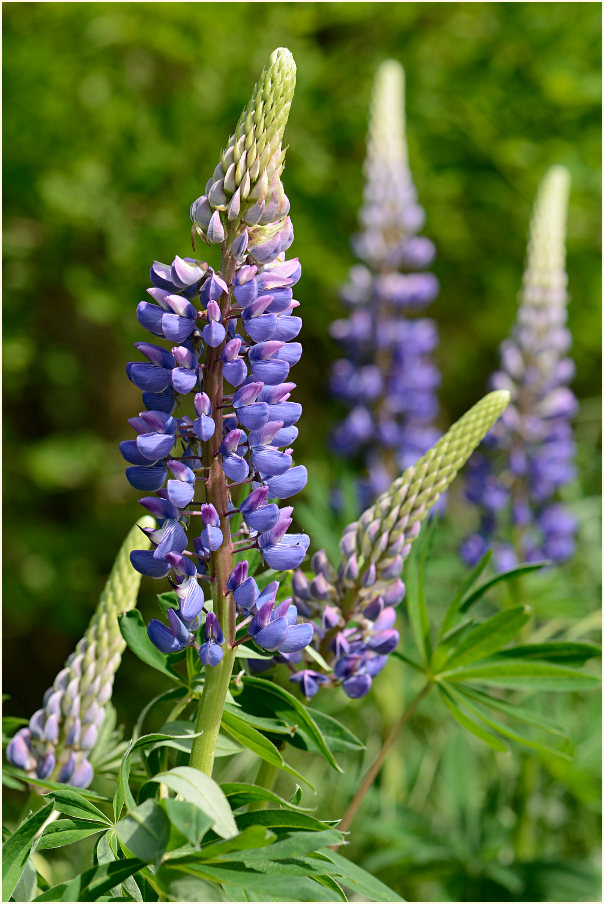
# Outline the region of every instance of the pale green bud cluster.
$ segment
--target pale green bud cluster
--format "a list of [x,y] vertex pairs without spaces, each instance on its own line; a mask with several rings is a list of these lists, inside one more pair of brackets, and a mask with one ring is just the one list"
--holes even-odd
[[440,440],[382,494],[372,506],[366,510],[358,521],[349,525],[344,532],[340,546],[344,562],[353,558],[358,576],[353,579],[344,577],[344,585],[355,586],[365,573],[375,566],[375,581],[369,581],[368,591],[374,594],[382,581],[387,583],[400,575],[402,565],[410,550],[411,543],[418,535],[422,522],[485,435],[504,411],[509,401],[509,392],[495,391],[487,395],[460,418]]
[[205,194],[192,205],[191,212],[196,234],[209,244],[227,239],[231,245],[245,230],[249,246],[257,245],[273,237],[288,213],[289,204],[281,182],[286,150],[281,144],[293,97],[296,79],[296,67],[292,54],[285,48],[278,48],[272,53],[228,143],[212,176],[206,185]]
[[568,199],[570,191],[570,173],[563,165],[551,166],[545,175],[540,185],[532,217],[526,265],[521,293],[521,303],[539,307],[554,304],[565,304],[567,279],[565,268],[565,239]]

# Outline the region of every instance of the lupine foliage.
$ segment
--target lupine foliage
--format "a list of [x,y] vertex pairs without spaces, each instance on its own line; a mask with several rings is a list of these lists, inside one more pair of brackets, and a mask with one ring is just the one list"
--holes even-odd
[[331,335],[343,345],[347,356],[334,363],[330,385],[335,396],[346,402],[351,411],[333,433],[334,450],[341,455],[352,456],[362,450],[369,477],[362,496],[371,499],[389,486],[393,478],[426,451],[439,435],[433,424],[438,410],[436,391],[441,378],[431,356],[438,341],[436,325],[432,320],[416,317],[438,294],[438,279],[426,270],[435,257],[435,247],[428,238],[418,235],[426,215],[418,202],[409,167],[405,130],[404,99],[404,71],[398,62],[391,60],[382,63],[376,76],[370,116],[365,167],[364,203],[359,216],[361,231],[353,240],[354,253],[364,262],[352,267],[341,299],[353,311],[348,319],[335,321],[330,328]]
[[[175,344],[171,349],[139,343],[152,369],[135,361],[127,371],[143,391],[146,411],[133,420],[137,438],[122,448],[133,460],[132,483],[157,494],[144,502],[158,517],[158,527],[146,531],[154,551],[140,550],[132,561],[156,576],[170,568],[174,592],[159,596],[177,646],[166,648],[135,610],[119,615],[120,631],[135,654],[174,685],[145,706],[119,764],[114,764],[115,794],[102,784],[87,790],[32,776],[17,767],[7,771],[12,787],[24,782],[49,791],[46,802],[24,818],[4,846],[3,892],[17,900],[103,900],[112,895],[125,900],[248,899],[347,900],[347,893],[369,900],[397,900],[397,894],[331,848],[344,841],[331,812],[321,819],[303,810],[301,786],[280,795],[272,790],[271,771],[308,785],[309,770],[294,768],[302,751],[318,752],[331,767],[340,768],[335,757],[357,753],[363,747],[350,731],[326,714],[308,707],[279,683],[250,674],[250,659],[266,657],[236,642],[235,605],[227,600],[248,580],[262,554],[266,562],[285,534],[258,542],[264,531],[251,523],[254,511],[273,517],[264,497],[240,510],[248,543],[246,574],[225,567],[225,553],[233,554],[229,520],[234,516],[232,467],[242,472],[248,451],[237,442],[211,444],[212,431],[225,439],[237,428],[217,429],[223,416],[219,377],[238,357],[217,359],[229,342],[227,320],[236,286],[227,263],[241,255],[262,274],[292,239],[290,223],[242,223],[242,199],[252,188],[256,115],[276,60],[274,55],[205,193],[191,208],[197,237],[223,246],[220,271],[193,259],[176,258],[171,266],[156,264],[152,270],[154,304],[143,309],[142,320]],[[407,610],[411,628],[399,660],[412,674],[423,673],[424,685],[402,715],[402,725],[432,688],[462,727],[500,751],[505,737],[556,758],[566,753],[508,725],[510,721],[559,734],[547,719],[536,718],[530,705],[518,706],[518,689],[573,690],[595,686],[598,679],[578,666],[599,651],[593,644],[526,642],[530,614],[524,606],[473,616],[468,611],[496,586],[516,585],[521,575],[538,566],[525,566],[473,587],[488,559],[486,555],[449,605],[438,633],[432,629],[424,589],[428,545],[426,536],[406,568]],[[486,411],[496,418],[507,398],[500,392],[486,398],[395,484],[342,536],[341,551],[349,601],[373,586],[384,591],[400,571],[420,523],[489,425]],[[243,625],[261,649],[262,632],[290,613],[289,599],[272,606],[287,590],[270,587],[273,574],[255,575],[253,602],[269,615],[267,624]],[[96,839],[93,866],[72,878],[54,871],[45,851],[89,838]],[[188,527],[192,485],[200,483],[202,530],[193,540],[194,554],[183,545],[181,531]],[[275,357],[251,352],[268,339],[253,340],[244,350],[253,373],[242,378],[242,389],[259,382],[252,363]],[[251,450],[251,463],[260,498],[273,476],[265,472]],[[263,761],[254,785],[247,782],[250,760],[238,755],[245,747]],[[183,642],[205,608],[205,643]],[[210,777],[213,757],[225,758],[230,776],[220,784]],[[276,213],[287,219],[280,184],[267,179]],[[213,612],[206,598],[188,627],[185,620],[199,604],[200,584],[213,587]],[[195,389],[195,420],[173,407]],[[269,137],[270,155],[264,162],[279,178],[282,159]],[[115,757],[115,739],[98,739],[95,755]],[[289,550],[307,544],[295,541],[274,564],[290,568]],[[226,506],[217,505],[216,485],[228,488]],[[230,677],[234,654],[249,665]],[[212,758],[195,755],[209,736]],[[199,289],[200,307],[190,314],[188,292],[195,300]],[[282,123],[279,111],[267,120],[278,132]],[[221,278],[226,284],[218,299],[209,297]],[[114,637],[116,613],[102,625]],[[143,736],[143,726],[152,714],[155,730]],[[220,687],[227,701],[217,709],[215,690]],[[321,654],[314,653],[315,665],[330,671]],[[187,281],[198,266],[204,276]],[[258,246],[261,259],[249,261]],[[520,629],[525,636],[510,647]]]

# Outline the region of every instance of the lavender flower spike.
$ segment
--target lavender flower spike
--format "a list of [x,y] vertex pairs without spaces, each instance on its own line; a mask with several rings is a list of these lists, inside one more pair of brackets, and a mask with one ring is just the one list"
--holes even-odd
[[88,629],[44,696],[43,705],[30,719],[28,727],[20,729],[7,746],[7,757],[10,762],[26,771],[33,778],[53,780],[87,788],[93,777],[93,768],[88,760],[105,717],[105,707],[111,698],[113,680],[126,645],[119,630],[117,614],[136,606],[140,575],[131,566],[129,556],[134,547],[149,544],[139,530],[149,529],[154,523],[152,518],[145,516],[129,532],[119,552]]
[[405,588],[400,576],[404,562],[425,518],[484,436],[504,410],[509,400],[507,391],[496,391],[487,395],[469,411],[421,458],[393,483],[357,521],[346,528],[340,544],[341,560],[336,572],[322,551],[315,554],[310,563],[315,576],[311,578],[298,569],[294,574],[292,583],[296,608],[316,623],[313,644],[332,670],[319,681],[315,663],[307,653],[296,659],[302,663],[302,672],[293,670],[291,680],[298,683],[308,697],[319,691],[319,686],[340,686],[349,697],[358,698],[367,693],[374,678],[386,665],[388,655],[396,648],[400,636],[394,626],[396,618],[395,608],[404,598]]
[[398,473],[416,461],[439,436],[433,425],[438,408],[436,390],[441,379],[431,357],[439,338],[434,321],[416,316],[439,292],[435,276],[425,271],[435,257],[432,241],[417,234],[424,222],[424,212],[418,202],[409,168],[405,134],[404,97],[404,71],[398,62],[389,59],[378,68],[371,106],[365,175],[364,203],[360,213],[361,231],[353,241],[354,250],[364,263],[352,267],[341,297],[351,311],[349,318],[333,322],[330,334],[343,345],[347,357],[335,362],[331,380],[332,392],[349,406],[347,418],[336,428],[332,440],[337,453],[352,456],[362,453],[370,477],[361,494],[369,501],[388,487]]
[[[170,654],[193,646],[206,670],[199,716],[204,733],[193,746],[191,765],[210,772],[218,723],[210,728],[204,719],[215,717],[227,689],[237,645],[244,639],[287,656],[300,654],[313,638],[313,625],[298,623],[297,609],[287,600],[276,605],[278,581],[261,590],[247,571],[247,562],[235,560],[252,547],[258,550],[267,567],[283,572],[299,567],[310,543],[306,534],[290,533],[292,506],[278,506],[304,488],[307,478],[306,467],[295,463],[293,447],[302,406],[289,398],[296,385],[287,380],[303,349],[296,339],[302,324],[292,290],[302,274],[298,260],[284,257],[294,238],[288,203],[281,181],[285,155],[281,143],[293,95],[296,69],[291,52],[281,47],[273,52],[203,194],[192,204],[193,238],[220,245],[221,259],[218,271],[200,260],[176,257],[170,266],[156,262],[151,269],[150,303],[139,305],[138,318],[143,328],[169,341],[169,348],[140,342],[135,346],[151,363],[129,363],[126,374],[143,392],[144,411],[129,421],[139,438],[121,443],[122,455],[135,467],[126,470],[131,484],[146,493],[139,502],[157,518],[157,528],[148,532],[153,549],[134,551],[130,560],[138,571],[155,578],[169,578],[178,598],[178,608],[168,610],[168,622],[152,619],[147,634],[159,651]],[[190,530],[196,516],[202,521],[197,531]],[[247,626],[244,636],[237,636],[238,625]]]
[[502,420],[491,432],[487,449],[470,460],[466,488],[466,497],[479,508],[481,515],[479,531],[464,541],[461,554],[469,564],[474,564],[489,546],[493,547],[498,568],[505,570],[519,561],[552,560],[559,563],[572,556],[575,546],[576,521],[559,501],[558,492],[573,476],[574,439],[570,422],[577,409],[577,402],[568,385],[574,375],[574,366],[567,353],[572,341],[566,323],[565,227],[570,181],[569,172],[563,166],[554,166],[546,174],[539,189],[531,225],[527,259],[516,322],[509,337],[500,346],[500,369],[491,377],[491,386],[510,391],[512,401]]

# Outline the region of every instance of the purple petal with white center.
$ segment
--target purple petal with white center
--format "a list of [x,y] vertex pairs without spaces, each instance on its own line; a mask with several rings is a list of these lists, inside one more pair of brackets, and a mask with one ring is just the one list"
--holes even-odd
[[27,742],[30,737],[30,733],[27,728],[23,728],[12,738],[7,747],[6,752],[7,759],[14,765],[27,771],[32,770],[35,766],[35,762]]
[[173,284],[182,288],[186,288],[200,281],[205,276],[204,271],[193,259],[181,258],[177,255],[172,264],[170,270],[170,278]]
[[190,645],[192,638],[191,633],[179,617],[177,613],[173,608],[169,608],[167,612],[171,632],[178,642],[184,646]]
[[214,612],[209,612],[206,618],[205,627],[205,636],[207,640],[213,640],[220,645],[224,644],[224,636],[217,618]]
[[159,560],[155,558],[152,551],[148,550],[135,550],[130,553],[130,560],[133,567],[141,574],[154,578],[164,578],[170,571],[170,564],[165,560]]
[[179,614],[185,624],[197,618],[201,612],[203,608],[205,600],[203,590],[194,576],[181,584],[179,590],[182,588],[183,595],[180,602],[179,609]]
[[168,312],[190,320],[196,320],[197,312],[194,306],[185,298],[178,294],[170,294],[163,297],[163,303],[169,308]]
[[239,507],[239,511],[243,514],[253,511],[265,504],[268,491],[266,487],[262,486],[252,491],[242,502]]
[[370,689],[372,681],[371,676],[365,673],[366,674],[355,675],[347,679],[342,683],[342,687],[347,696],[354,699],[360,698],[366,695]]
[[236,564],[227,581],[227,590],[232,591],[236,590],[246,579],[248,575],[248,565],[247,560]]
[[262,629],[254,636],[254,640],[257,645],[269,651],[275,651],[285,641],[289,628],[286,617],[281,617],[272,622],[266,627]]
[[145,429],[138,430],[139,433],[152,432],[175,434],[177,425],[176,420],[162,411],[152,410],[140,412],[140,419],[147,425]]
[[153,334],[164,338],[164,333],[162,324],[162,320],[164,313],[160,307],[150,303],[141,301],[137,306],[136,317],[141,326]]
[[236,588],[233,594],[236,604],[242,608],[247,610],[254,606],[258,597],[258,588],[254,578],[250,576],[243,581],[240,586]]
[[212,415],[212,407],[211,402],[208,396],[205,392],[200,392],[195,395],[194,400],[194,405],[196,413],[200,416],[204,414],[207,415]]
[[44,727],[43,738],[48,742],[55,744],[58,742],[59,732],[59,719],[57,713],[51,713],[46,720]]
[[[50,752],[48,752],[39,764],[37,770],[37,778],[43,780],[48,778],[54,769],[56,761],[54,755]],[[67,741],[66,739],[66,745],[71,746]]]
[[195,576],[197,571],[196,566],[192,559],[187,556],[172,552],[168,552],[166,555],[166,559],[170,564],[176,575],[188,577]]
[[306,466],[297,466],[291,468],[283,474],[273,477],[267,481],[270,498],[286,499],[300,492],[306,485],[308,477]]
[[152,619],[147,626],[147,631],[150,641],[163,653],[173,653],[178,652],[185,648],[188,644],[184,643],[177,639],[169,628],[163,623],[156,619]]
[[135,489],[143,491],[155,491],[162,487],[167,476],[167,470],[163,467],[144,467],[134,466],[126,468],[126,476],[129,482]]
[[162,289],[169,291],[173,291],[176,287],[172,280],[171,266],[162,263],[155,260],[150,269],[150,278],[154,285]]
[[285,641],[279,647],[279,651],[283,653],[290,653],[302,650],[311,642],[314,632],[313,627],[309,622],[304,624],[294,625],[290,626]]
[[175,441],[174,435],[161,433],[147,433],[145,434],[140,434],[136,440],[137,446],[142,455],[152,461],[156,461],[170,453]]
[[244,431],[238,428],[236,428],[229,431],[224,437],[220,447],[220,452],[223,454],[228,454],[235,451],[246,439]]
[[198,358],[191,348],[186,345],[173,346],[172,350],[174,361],[171,368],[179,367],[191,370],[196,369]]
[[[207,238],[210,244],[217,244],[222,243],[225,239],[225,230],[221,220],[219,211],[215,210],[210,219],[207,229]],[[216,197],[216,193],[213,193],[213,197]],[[210,199],[210,203],[212,203],[212,199]]]
[[178,459],[168,460],[167,465],[174,477],[174,478],[191,484],[195,484],[195,475],[192,469],[186,464]]
[[164,390],[169,384],[172,371],[151,363],[137,362],[129,362],[126,367],[127,376],[134,385],[138,388],[144,391],[158,392]]
[[263,383],[258,381],[254,382],[251,382],[240,388],[233,396],[232,405],[236,409],[246,406],[248,406],[256,401],[259,394],[263,388]]
[[263,474],[271,477],[284,474],[291,466],[292,460],[290,455],[271,448],[261,446],[252,448],[252,456],[254,468]]
[[276,356],[280,350],[284,347],[283,343],[276,341],[271,340],[262,342],[250,348],[248,355],[250,361],[253,362],[267,360]]
[[148,496],[138,500],[140,504],[144,507],[153,515],[158,518],[167,519],[172,519],[177,520],[179,517],[179,510],[168,500],[158,496]]
[[257,606],[262,607],[266,602],[271,601],[274,605],[276,594],[279,589],[279,581],[272,581],[263,589],[257,600]]
[[260,597],[256,600],[257,610],[248,628],[248,632],[251,636],[255,636],[258,632],[265,628],[270,622],[273,614],[274,600],[274,594],[273,598],[265,599]]
[[299,566],[306,556],[306,552],[310,541],[306,535],[300,534],[285,535],[280,542],[275,545],[266,547],[261,550],[261,554],[267,564],[272,568],[278,571],[283,570],[290,570]]
[[191,318],[185,318],[176,314],[166,313],[162,315],[161,323],[162,333],[168,340],[180,343],[191,335],[195,327],[195,321]]
[[201,516],[204,526],[212,525],[213,526],[220,526],[220,518],[214,505],[210,503],[204,503],[201,507]]

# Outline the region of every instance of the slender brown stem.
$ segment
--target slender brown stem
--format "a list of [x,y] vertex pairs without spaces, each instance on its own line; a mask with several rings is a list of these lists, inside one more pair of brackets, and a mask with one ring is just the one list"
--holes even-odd
[[338,827],[338,831],[344,832],[349,829],[364,798],[372,786],[383,764],[399,733],[414,714],[422,701],[431,689],[433,683],[429,681],[407,707],[399,720],[392,729],[375,760],[366,773],[357,791],[345,812],[343,817]]

